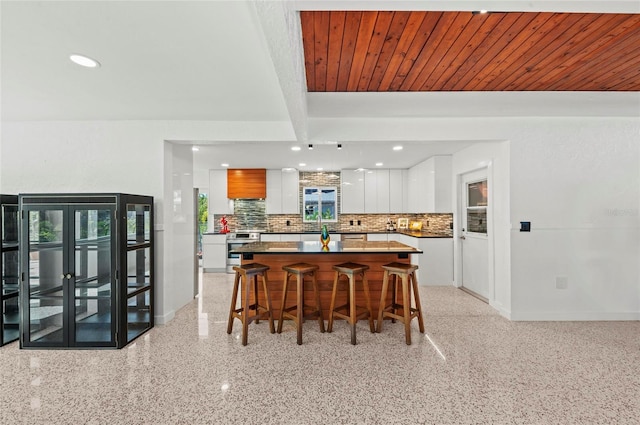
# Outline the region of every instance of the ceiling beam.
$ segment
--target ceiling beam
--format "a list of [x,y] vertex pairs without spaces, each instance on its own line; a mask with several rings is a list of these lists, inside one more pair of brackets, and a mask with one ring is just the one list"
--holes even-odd
[[291,0],[285,2],[290,9],[297,10],[383,10],[440,11],[472,11],[481,10],[511,12],[562,12],[585,13],[640,13],[640,3],[636,0],[534,0],[527,1],[515,0],[435,0],[428,1],[418,0]]
[[285,7],[283,2],[263,0],[254,1],[257,18],[264,34],[264,38],[276,72],[284,99],[287,107],[294,133],[299,141],[307,141],[308,137],[306,86],[301,26],[298,12]]

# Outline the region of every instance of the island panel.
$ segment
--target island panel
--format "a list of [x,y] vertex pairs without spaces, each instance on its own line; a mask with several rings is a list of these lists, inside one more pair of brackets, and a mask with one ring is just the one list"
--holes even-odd
[[[392,262],[410,263],[409,255],[394,253],[369,253],[329,252],[312,254],[308,253],[287,252],[271,253],[253,253],[251,259],[241,259],[243,265],[254,262],[269,265],[268,278],[268,283],[275,319],[279,318],[281,306],[283,280],[285,275],[282,267],[293,263],[302,262],[318,265],[317,277],[320,295],[320,301],[325,320],[328,320],[332,289],[335,272],[331,266],[346,262],[354,262],[368,265],[370,267],[367,272],[373,313],[377,316],[383,277],[382,265]],[[339,284],[336,305],[341,305],[346,302],[347,288],[347,278],[342,277]],[[287,306],[293,305],[295,301],[295,278],[291,278],[288,288]],[[358,305],[365,305],[363,287],[359,282],[356,287],[356,300]],[[313,296],[312,285],[305,285],[304,298],[307,304],[312,304]],[[260,302],[264,301],[262,292],[259,293]],[[390,299],[390,292],[386,298]]]

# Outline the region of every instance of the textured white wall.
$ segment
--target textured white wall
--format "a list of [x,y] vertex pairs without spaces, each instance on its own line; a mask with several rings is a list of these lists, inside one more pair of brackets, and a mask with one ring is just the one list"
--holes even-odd
[[[488,144],[475,146],[454,156],[454,173],[471,170],[474,162],[491,158],[495,182],[494,213],[494,293],[492,304],[503,314],[516,320],[575,319],[640,319],[640,145],[640,121],[636,118],[530,118],[531,119],[359,119],[355,120],[321,119],[310,121],[310,136],[349,140],[478,140]],[[129,122],[55,122],[51,123],[3,123],[0,172],[3,192],[127,192],[153,195],[156,201],[157,245],[157,318],[168,317],[185,303],[192,293],[192,280],[175,275],[168,261],[173,252],[191,253],[193,244],[177,232],[175,239],[171,236],[176,226],[165,191],[174,184],[164,166],[185,170],[191,157],[185,148],[173,152],[174,145],[166,146],[163,141],[190,138],[216,140],[235,134],[230,126],[217,123]],[[253,140],[272,139],[283,133],[290,137],[290,127],[275,125],[272,132],[244,124],[241,131]],[[532,221],[531,233],[518,232],[519,221]],[[567,278],[567,289],[556,289],[557,277]]]
[[[640,149],[638,120],[550,120],[534,132],[529,132],[511,146],[512,288],[512,319],[583,320],[640,319],[639,289],[640,281],[637,265],[640,254],[640,217],[638,210],[640,179]],[[531,221],[531,234],[517,231],[519,221]],[[557,281],[566,281],[566,289],[557,288]]]
[[[399,119],[355,119],[323,118],[310,121],[310,137],[343,140],[449,140],[508,141],[506,159],[500,162],[502,181],[495,180],[495,211],[507,216],[494,218],[495,228],[494,263],[495,294],[492,304],[506,316],[516,320],[583,320],[640,319],[640,270],[637,264],[640,257],[640,121],[637,117],[609,118],[533,118]],[[531,233],[519,233],[519,221],[532,221]],[[470,156],[469,161],[487,159],[493,155],[479,152]],[[556,289],[557,277],[568,282],[567,289]],[[458,171],[469,168],[458,163]],[[461,159],[460,152],[453,157]],[[505,185],[505,194],[499,187]]]

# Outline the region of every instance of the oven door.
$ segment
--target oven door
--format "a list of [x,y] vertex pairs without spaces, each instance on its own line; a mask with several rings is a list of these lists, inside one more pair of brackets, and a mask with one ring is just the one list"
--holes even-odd
[[[239,260],[240,258],[241,254],[230,252],[233,250],[241,247],[250,242],[244,241],[227,241],[227,262],[229,263],[230,258],[231,259],[235,259]],[[239,264],[239,261],[238,262],[235,264]]]

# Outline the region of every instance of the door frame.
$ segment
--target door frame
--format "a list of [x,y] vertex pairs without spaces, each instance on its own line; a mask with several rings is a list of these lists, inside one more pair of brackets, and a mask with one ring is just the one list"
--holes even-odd
[[465,177],[472,173],[479,173],[484,171],[487,181],[488,190],[487,197],[488,201],[487,212],[487,276],[489,289],[487,302],[492,306],[495,299],[495,250],[494,207],[494,190],[493,165],[491,161],[484,166],[458,173],[455,177],[456,187],[456,204],[457,220],[454,220],[454,251],[458,261],[454,260],[455,265],[454,270],[454,285],[458,288],[463,289],[462,280],[463,262],[462,251],[463,247],[461,242],[462,230],[467,225],[463,221],[466,216],[465,206],[466,204],[465,198],[466,194],[462,188],[465,181]]

